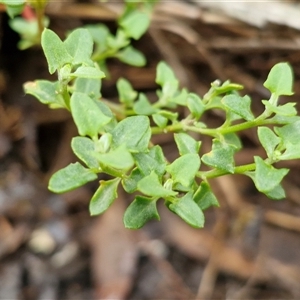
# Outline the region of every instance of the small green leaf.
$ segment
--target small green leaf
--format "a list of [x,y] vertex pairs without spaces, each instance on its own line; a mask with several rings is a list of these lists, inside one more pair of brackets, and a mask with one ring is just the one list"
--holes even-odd
[[118,124],[111,133],[112,135],[112,147],[115,148],[121,145],[121,144],[125,144],[128,150],[134,152],[141,152],[147,150],[151,135],[151,132],[149,118],[145,116],[131,116],[133,117],[128,117],[120,122]]
[[174,81],[178,81],[177,80],[173,71],[165,62],[159,62],[159,64],[157,66],[156,77],[155,82],[161,86],[164,86],[166,83]]
[[160,197],[162,198],[167,197],[174,196],[178,193],[177,192],[164,188],[161,183],[157,174],[153,171],[152,170],[151,174],[143,178],[138,182],[137,186],[138,190],[146,195],[154,197]]
[[229,173],[234,173],[234,165],[235,167],[234,158],[234,154],[236,151],[236,147],[232,145],[225,142],[221,142],[220,140],[216,139],[213,140],[212,150],[208,153],[204,154],[201,159],[206,165],[217,168],[218,169],[223,170]]
[[[13,19],[9,20],[9,23],[10,27],[20,35],[21,39],[18,43],[18,48],[22,50],[24,50],[34,45],[39,45],[40,47],[40,36],[39,31],[38,20],[36,19],[32,19],[28,20],[23,18],[24,17],[14,17]],[[44,26],[44,27],[48,27],[49,23],[49,19],[46,17],[44,17],[42,22]],[[16,9],[14,8],[16,7],[12,6],[12,10]],[[23,11],[23,6],[22,9]]]
[[191,191],[184,196],[184,197],[175,199],[177,200],[177,201],[169,205],[169,209],[171,210],[179,216],[186,222],[190,225],[196,228],[202,228],[204,225],[205,218],[203,213],[199,206],[194,202],[193,197]]
[[280,142],[281,140],[270,128],[266,127],[258,127],[258,137],[268,156],[268,157],[272,159],[274,155],[274,152],[276,147]]
[[242,145],[241,141],[239,137],[236,133],[230,133],[223,135],[224,139],[224,140],[226,143],[235,147],[235,150],[236,152],[242,149]]
[[202,115],[205,110],[205,107],[202,101],[198,95],[191,93],[188,96],[187,101],[187,105],[190,111],[194,117],[198,120]]
[[187,101],[189,94],[186,89],[182,89],[178,94],[172,97],[172,99],[170,99],[170,101],[179,105],[186,106],[187,106]]
[[72,31],[64,42],[66,48],[68,52],[73,58],[72,64],[75,65],[80,64],[84,64],[93,65],[93,63],[91,59],[91,57],[93,50],[93,40],[89,30],[83,28],[79,28]]
[[65,104],[62,96],[58,93],[59,87],[59,83],[57,82],[52,82],[45,80],[37,80],[33,82],[28,82],[24,84],[24,87],[25,93],[30,94],[37,98],[41,103],[49,105],[56,105],[56,107],[65,107]]
[[158,114],[153,114],[152,117],[154,122],[157,126],[161,128],[165,128],[167,126],[168,120],[168,119],[160,114],[156,113]]
[[295,122],[284,126],[282,127],[275,127],[274,130],[277,135],[281,138],[284,144],[290,143],[293,144],[297,144],[299,143],[300,133],[300,120],[299,120]]
[[265,195],[271,199],[276,200],[280,200],[285,198],[286,197],[285,192],[282,186],[280,184],[276,186],[272,189],[273,190],[264,193]]
[[166,161],[162,150],[160,146],[156,145],[156,146],[152,147],[148,153],[141,152],[139,153],[133,154],[133,156],[137,166],[144,175],[149,175],[153,170],[157,175],[161,176],[165,173]]
[[99,164],[96,158],[95,157],[95,146],[94,142],[90,139],[85,137],[74,137],[72,140],[71,145],[72,149],[76,156],[80,159],[91,169],[99,169]]
[[107,46],[107,38],[110,34],[109,30],[107,26],[103,24],[91,24],[84,26],[89,32],[92,37],[93,40],[96,44],[96,52],[104,52]]
[[128,64],[133,66],[140,67],[144,66],[146,63],[146,59],[142,52],[139,51],[131,46],[127,46],[127,47],[118,52],[115,56],[116,57],[121,61]]
[[263,193],[270,192],[277,186],[279,185],[283,178],[288,172],[290,170],[286,169],[282,168],[283,169],[277,169],[270,165],[265,162],[264,160],[257,156],[254,157],[256,167],[254,181],[256,188]]
[[61,40],[56,33],[49,29],[45,28],[42,34],[41,41],[42,47],[48,63],[49,73],[52,74],[58,69],[62,67],[66,64],[72,62],[72,58],[69,54],[64,44]]
[[201,209],[201,210],[205,210],[210,207],[213,206],[219,206],[219,203],[217,199],[211,189],[210,185],[206,182],[203,181],[195,193],[193,197],[193,199],[198,205]]
[[129,176],[124,176],[122,180],[122,184],[124,189],[127,193],[132,193],[137,190],[137,185],[140,180],[144,177],[145,177],[143,173],[137,168],[134,168]]
[[175,133],[174,136],[175,141],[180,154],[180,155],[184,155],[190,153],[198,154],[200,149],[201,143],[202,142],[194,140],[191,136],[185,133]]
[[54,173],[50,179],[48,187],[50,191],[57,193],[63,193],[72,190],[81,186],[93,180],[97,179],[97,175],[89,169],[83,167],[80,163],[76,162],[71,164],[64,168]]
[[213,92],[217,95],[219,95],[227,93],[236,91],[244,89],[243,88],[243,86],[239,84],[233,83],[232,83],[228,80],[224,82],[223,83],[220,87],[220,82],[218,81],[216,81],[211,84]]
[[124,223],[126,228],[133,229],[137,229],[143,227],[149,220],[153,219],[160,220],[160,219],[156,206],[156,200],[149,198],[141,196],[137,196],[135,199],[129,206],[126,210],[124,216]]
[[108,53],[107,57],[115,55],[115,52],[120,49],[126,47],[130,42],[127,35],[124,30],[119,28],[117,31],[115,36],[111,35],[110,34],[107,38],[107,43],[108,49],[112,51],[112,54]]
[[277,63],[271,70],[266,81],[264,82],[264,86],[272,93],[276,94],[277,96],[284,95],[293,95],[293,83],[294,79],[293,72],[291,66],[287,63]]
[[6,11],[10,18],[14,18],[17,15],[21,14],[24,8],[25,2],[25,0],[15,1],[8,0],[4,0],[0,2],[3,2],[6,6]]
[[168,105],[167,104],[173,108],[177,106],[173,103],[172,104],[172,99],[173,99],[175,94],[178,92],[178,88],[179,84],[178,80],[174,80],[172,81],[167,81],[162,87],[161,96],[158,92],[159,100],[160,102],[164,102],[165,105]]
[[138,94],[132,87],[132,86],[129,81],[123,78],[119,78],[121,79],[118,79],[117,84],[116,84],[120,100],[121,103],[123,103],[128,107],[132,107],[133,103],[136,98]]
[[100,186],[95,193],[92,198],[90,202],[89,209],[91,216],[99,215],[100,214],[107,210],[109,207],[118,196],[117,192],[118,186],[120,182],[120,178],[116,178],[111,180],[106,181],[102,180],[100,182]]
[[95,154],[95,156],[99,161],[102,164],[119,170],[123,170],[125,171],[133,167],[134,163],[132,156],[128,150],[127,150],[125,145],[123,144],[117,148],[106,153],[99,153]]
[[159,113],[158,114],[166,118],[172,122],[173,123],[177,121],[178,119],[178,115],[177,111],[176,113],[169,111],[165,110],[161,110],[157,112]]
[[200,167],[200,159],[198,154],[192,153],[188,153],[178,158],[171,164],[166,167],[167,172],[169,172],[172,176],[174,183],[179,183],[181,184],[185,187],[190,187],[194,180],[195,176],[198,171]]
[[110,133],[104,133],[96,143],[95,146],[97,152],[104,153],[108,152],[110,148],[112,140],[112,137]]
[[287,103],[283,105],[277,106],[273,105],[267,100],[262,100],[262,102],[266,107],[269,111],[282,116],[293,116],[297,115],[297,111],[295,107],[296,103]]
[[99,70],[98,68],[94,67],[84,66],[80,66],[76,71],[70,74],[72,77],[76,77],[94,79],[101,79],[105,77],[105,73]]
[[86,94],[91,98],[95,100],[97,100],[99,99],[101,95],[100,92],[101,86],[101,82],[99,79],[83,78],[77,77],[79,78],[76,78],[74,86],[74,91]]
[[246,95],[242,97],[238,95],[230,94],[232,95],[227,95],[222,99],[222,103],[226,106],[225,107],[247,121],[250,121],[254,120],[254,117],[250,107],[251,105],[251,101],[250,97]]
[[128,37],[131,37],[137,40],[146,32],[149,26],[150,22],[150,18],[149,14],[136,10],[134,10],[124,16],[119,22],[120,26],[122,26]]
[[88,135],[92,138],[97,138],[99,132],[101,128],[112,119],[103,114],[96,102],[87,95],[79,92],[74,92],[72,95],[70,104],[71,108],[72,115],[75,123],[78,129],[80,135],[84,136]]
[[285,145],[286,149],[283,154],[278,157],[280,158],[278,159],[283,160],[300,159],[300,148],[298,143],[294,144],[287,142]]
[[133,109],[137,115],[151,115],[158,111],[154,108],[151,104],[144,93],[140,93],[138,99],[134,104]]

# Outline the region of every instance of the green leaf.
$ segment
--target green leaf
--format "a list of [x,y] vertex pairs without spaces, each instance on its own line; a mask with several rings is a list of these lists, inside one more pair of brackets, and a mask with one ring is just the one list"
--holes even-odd
[[204,225],[205,218],[203,213],[199,206],[193,201],[193,197],[191,191],[184,196],[184,197],[175,199],[177,200],[177,201],[169,205],[169,209],[171,210],[179,216],[186,222],[190,225],[196,228],[202,228]]
[[187,105],[190,111],[194,117],[198,120],[202,115],[205,110],[205,107],[202,101],[198,95],[191,93],[188,96],[187,101]]
[[175,141],[180,154],[180,155],[184,155],[190,153],[198,154],[200,149],[201,143],[202,142],[194,140],[191,136],[185,133],[175,133],[174,136]]
[[149,220],[153,219],[160,220],[160,219],[156,206],[156,200],[149,198],[141,196],[137,196],[135,199],[129,206],[126,210],[124,216],[124,223],[126,228],[133,229],[137,229],[143,227]]
[[128,64],[133,66],[140,67],[144,66],[146,63],[146,59],[142,52],[136,49],[131,46],[128,46],[118,52],[115,56],[116,57],[121,61]]
[[293,83],[294,79],[293,72],[291,66],[287,63],[277,63],[271,70],[266,81],[264,82],[264,86],[272,93],[276,94],[277,96],[284,95],[293,95]]
[[300,120],[299,120],[295,122],[284,126],[282,127],[275,127],[274,130],[277,135],[281,138],[284,144],[290,143],[293,144],[299,144],[300,130]]
[[100,93],[101,85],[101,81],[98,79],[85,78],[77,77],[74,84],[74,91],[86,94],[91,98],[95,100],[99,99],[101,95]]
[[101,79],[105,77],[105,73],[99,70],[98,68],[94,67],[84,66],[80,66],[76,71],[70,74],[72,77],[76,77],[94,79]]
[[279,185],[283,178],[288,172],[290,170],[286,169],[282,168],[283,169],[277,169],[270,165],[265,162],[264,160],[257,156],[254,157],[254,158],[256,166],[255,175],[253,179],[256,187],[259,191],[264,192],[262,193],[270,192],[276,187]]
[[28,82],[24,84],[24,87],[25,93],[30,94],[37,98],[41,103],[49,105],[54,105],[57,107],[65,107],[65,105],[63,97],[58,93],[59,87],[59,83],[57,82],[52,82],[45,80],[37,80],[33,82]]
[[189,95],[190,95],[187,91],[186,89],[182,89],[178,94],[172,97],[172,99],[170,99],[170,101],[179,105],[186,106],[187,106],[187,100]]
[[211,84],[212,86],[212,90],[214,94],[219,95],[227,93],[236,91],[244,89],[243,88],[243,86],[239,84],[233,83],[232,83],[228,80],[227,79],[220,87],[220,82],[218,81],[216,81]]
[[157,174],[153,171],[152,170],[151,174],[143,178],[138,182],[137,187],[138,190],[146,195],[154,197],[160,197],[162,198],[167,197],[174,196],[178,193],[177,192],[164,188],[161,183]]
[[[10,27],[20,35],[21,39],[18,43],[18,48],[22,50],[24,50],[34,45],[39,45],[40,47],[40,36],[39,31],[38,20],[37,19],[33,19],[27,20],[22,17],[13,17],[15,18],[9,20],[9,23]],[[42,21],[44,27],[48,27],[49,23],[49,19],[45,16]],[[12,6],[12,10],[16,10],[16,7]],[[21,6],[21,7],[23,11],[23,7]]]
[[107,46],[107,39],[110,34],[109,30],[107,26],[103,24],[90,24],[83,27],[89,31],[89,32],[92,37],[93,40],[96,44],[97,52],[103,52],[106,50]]
[[109,151],[111,145],[112,137],[110,133],[104,133],[96,143],[95,145],[96,151],[101,153],[105,153]]
[[278,159],[283,160],[300,159],[300,149],[299,144],[294,144],[287,142],[285,145],[286,149],[283,154],[278,157],[280,158]]
[[74,92],[72,95],[70,104],[71,108],[72,115],[75,123],[78,129],[80,135],[84,136],[87,135],[93,138],[97,138],[99,132],[101,128],[112,119],[103,114],[96,102],[87,95],[79,92]]
[[286,116],[293,116],[297,115],[297,111],[295,107],[296,103],[287,103],[283,105],[277,106],[273,105],[267,100],[262,100],[262,102],[266,107],[269,111],[279,115]]
[[264,148],[266,152],[268,157],[272,159],[274,156],[274,152],[276,147],[280,142],[281,140],[270,128],[266,127],[258,127],[258,136],[259,140]]
[[122,17],[119,21],[120,26],[122,26],[128,37],[131,37],[137,40],[146,32],[150,24],[150,18],[149,14],[136,10],[134,10]]
[[175,105],[172,103],[172,99],[173,99],[175,94],[178,92],[178,88],[179,84],[178,80],[175,80],[171,81],[167,81],[162,87],[161,95],[158,94],[160,102],[164,102],[165,105],[169,104],[173,108],[177,106]]
[[166,164],[166,160],[162,150],[160,146],[156,145],[157,146],[152,147],[148,153],[141,152],[139,153],[133,154],[133,156],[137,166],[144,175],[149,175],[153,170],[157,175],[162,176],[165,172]]
[[172,176],[174,183],[179,183],[186,187],[190,187],[194,180],[195,176],[198,171],[200,167],[200,159],[198,154],[192,153],[188,153],[178,158],[171,164],[166,167],[167,172],[169,172]]
[[176,113],[170,111],[164,110],[160,110],[159,109],[158,114],[168,119],[169,120],[173,123],[177,121],[178,119],[178,115],[177,111]]
[[140,180],[144,177],[145,177],[141,170],[137,168],[134,168],[129,176],[124,176],[122,180],[122,184],[124,189],[127,193],[132,193],[137,190],[137,185]]
[[0,2],[4,2],[2,3],[6,4],[6,11],[10,18],[14,18],[17,15],[21,14],[24,8],[25,2],[24,0],[16,1],[12,1],[4,0]]
[[99,164],[96,158],[95,157],[95,144],[91,139],[84,137],[74,137],[72,140],[71,145],[72,149],[76,156],[80,159],[91,169],[99,169]]
[[123,144],[117,148],[106,153],[99,153],[95,154],[95,156],[101,164],[120,170],[124,170],[125,171],[133,167],[134,163],[132,156],[128,150],[127,150],[125,145]]
[[254,117],[250,107],[251,105],[251,101],[250,97],[246,95],[242,97],[238,95],[230,94],[232,95],[227,95],[222,99],[222,103],[226,106],[225,107],[247,121],[250,121],[254,120]]
[[148,149],[148,145],[151,137],[151,132],[149,118],[145,116],[131,116],[133,117],[128,117],[117,124],[117,125],[111,133],[112,135],[112,147],[115,148],[121,145],[121,144],[125,144],[128,150],[134,152],[142,152]]
[[118,79],[117,84],[116,84],[120,100],[120,102],[125,104],[128,107],[132,107],[133,103],[136,98],[138,94],[135,90],[133,90],[132,86],[129,81],[123,78],[119,78],[121,79]]
[[64,42],[66,48],[68,52],[73,58],[72,64],[75,65],[80,64],[84,64],[93,65],[93,60],[92,62],[91,57],[93,50],[93,40],[89,30],[83,28],[79,28],[72,31]]
[[[117,31],[115,36],[111,35],[110,34],[107,38],[107,43],[108,49],[112,52],[107,54],[105,53],[107,56],[107,57],[114,56],[116,51],[127,46],[130,42],[127,35],[126,35],[125,31],[119,28]],[[105,59],[105,56],[104,57]]]
[[201,209],[201,210],[205,210],[210,207],[213,206],[219,206],[219,203],[217,199],[212,191],[210,186],[208,183],[203,181],[195,193],[193,197],[193,199]]
[[234,165],[235,167],[234,158],[234,154],[236,151],[236,147],[232,145],[225,142],[221,142],[220,140],[216,139],[213,140],[212,150],[209,152],[203,155],[201,159],[206,165],[217,168],[218,169],[223,170],[229,173],[234,173]]
[[269,119],[268,119],[271,124],[283,125],[290,124],[294,123],[300,120],[300,116],[289,116],[275,115],[275,116]]
[[167,83],[169,82],[178,81],[176,78],[174,73],[172,69],[164,62],[159,62],[159,63],[157,66],[156,77],[155,82],[161,86],[163,86]]
[[168,118],[165,117],[158,113],[157,114],[153,114],[152,117],[154,122],[157,126],[161,128],[165,128],[166,127],[168,122]]
[[151,115],[158,111],[154,108],[151,104],[147,98],[145,94],[141,93],[140,92],[138,100],[134,103],[133,109],[137,115]]
[[54,173],[50,179],[48,187],[50,191],[57,193],[63,193],[72,190],[81,186],[93,180],[97,179],[97,175],[89,169],[83,167],[80,163],[76,162],[71,164],[64,168]]
[[120,182],[120,178],[116,178],[111,180],[106,181],[102,180],[100,182],[100,186],[95,193],[92,198],[90,202],[89,209],[91,216],[99,215],[100,214],[107,210],[109,207],[118,196],[117,192],[118,186]]
[[42,34],[41,40],[41,44],[48,63],[49,73],[52,74],[58,69],[63,67],[65,64],[70,63],[72,62],[72,58],[69,54],[64,44],[61,40],[56,33],[49,29],[45,28]]
[[242,149],[242,145],[241,141],[239,137],[236,133],[229,133],[224,135],[223,134],[224,140],[227,144],[231,145],[236,148],[235,149],[236,152]]
[[280,184],[276,186],[272,189],[273,190],[264,193],[265,195],[271,199],[276,200],[280,200],[285,198],[286,197],[285,192],[282,186]]

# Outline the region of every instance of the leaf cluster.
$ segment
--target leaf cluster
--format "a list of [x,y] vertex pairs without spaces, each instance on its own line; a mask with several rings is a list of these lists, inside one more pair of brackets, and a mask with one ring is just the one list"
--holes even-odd
[[[38,80],[24,84],[25,92],[32,95],[51,108],[64,108],[70,111],[78,130],[78,135],[72,139],[71,148],[80,161],[73,163],[55,173],[50,180],[49,189],[54,192],[61,193],[74,189],[98,178],[110,178],[106,180],[100,180],[98,188],[91,199],[89,208],[91,215],[100,215],[118,198],[118,190],[120,186],[128,193],[135,195],[124,216],[124,223],[127,228],[140,228],[150,220],[160,218],[157,209],[157,202],[162,200],[169,209],[193,227],[203,227],[205,219],[203,211],[219,204],[209,182],[213,178],[229,174],[243,174],[250,177],[259,191],[275,200],[285,198],[285,193],[280,183],[289,171],[285,168],[278,169],[274,164],[280,161],[300,158],[298,143],[300,132],[300,119],[295,108],[295,103],[280,104],[279,97],[293,95],[293,73],[289,63],[279,63],[272,68],[264,85],[270,92],[270,99],[261,101],[265,109],[260,115],[255,116],[251,108],[251,97],[239,94],[244,86],[228,81],[221,83],[217,81],[213,82],[208,92],[202,97],[180,87],[179,82],[171,68],[164,62],[160,62],[157,67],[156,80],[158,87],[156,101],[150,101],[146,94],[135,90],[127,79],[120,78],[117,83],[119,103],[114,103],[101,98],[101,81],[105,76],[106,60],[111,57],[117,57],[122,61],[139,67],[145,63],[143,55],[130,45],[130,38],[139,39],[149,25],[149,10],[152,6],[147,3],[143,6],[128,1],[124,14],[118,20],[119,28],[114,36],[104,25],[91,25],[73,30],[64,41],[55,33],[49,29],[44,30],[41,37],[41,44],[47,60],[50,74],[57,73],[58,81]],[[251,164],[235,166],[235,154],[243,148],[238,132],[256,127],[258,138],[266,152],[265,158],[255,156]],[[168,161],[161,146],[152,144],[152,135],[172,133],[178,150],[178,157],[172,162]],[[226,116],[224,123],[216,128],[209,128],[203,121],[203,115],[213,109],[221,110]],[[212,146],[209,152],[203,153],[200,141],[192,137],[192,133],[211,137]],[[185,107],[189,113],[184,118],[178,114],[178,107]]]

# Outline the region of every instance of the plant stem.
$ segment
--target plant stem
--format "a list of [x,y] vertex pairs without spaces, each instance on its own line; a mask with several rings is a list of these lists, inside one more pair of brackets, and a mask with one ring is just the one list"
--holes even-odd
[[[232,174],[227,171],[218,169],[212,169],[214,170],[206,171],[201,171],[197,172],[196,176],[202,179],[209,179],[218,177],[229,174]],[[255,170],[256,166],[255,162],[250,164],[234,167],[234,174],[242,174],[248,171],[250,171]]]

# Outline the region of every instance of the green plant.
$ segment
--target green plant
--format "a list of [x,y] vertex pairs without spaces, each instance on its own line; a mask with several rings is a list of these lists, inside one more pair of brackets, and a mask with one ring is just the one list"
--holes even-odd
[[[271,93],[270,99],[261,101],[265,108],[262,114],[255,116],[251,110],[251,100],[249,96],[240,96],[241,85],[227,81],[222,84],[218,81],[213,82],[208,92],[202,97],[179,87],[179,83],[170,67],[164,62],[159,63],[157,67],[156,81],[159,87],[156,102],[151,102],[144,93],[137,92],[126,79],[120,78],[117,83],[120,103],[114,103],[100,97],[101,79],[106,76],[99,66],[104,66],[106,58],[115,56],[120,51],[128,51],[130,37],[139,38],[149,24],[139,25],[142,18],[135,17],[126,23],[123,19],[129,16],[130,9],[119,21],[121,28],[114,39],[103,26],[80,28],[72,31],[64,42],[50,29],[43,30],[41,41],[51,74],[58,72],[58,81],[38,80],[24,84],[25,92],[32,95],[51,108],[64,108],[70,111],[78,130],[79,136],[74,137],[71,144],[72,149],[81,162],[72,163],[54,174],[49,183],[49,190],[60,194],[98,179],[99,174],[106,174],[110,179],[100,180],[100,184],[90,202],[90,214],[97,215],[102,213],[118,198],[118,189],[120,184],[126,192],[135,194],[134,199],[125,212],[124,223],[127,228],[139,228],[152,219],[160,219],[156,206],[159,199],[163,199],[168,208],[193,227],[204,227],[204,210],[210,207],[219,205],[209,182],[213,178],[229,174],[243,174],[250,177],[258,190],[273,200],[285,198],[285,193],[280,183],[289,170],[285,168],[278,169],[272,165],[280,161],[300,158],[300,151],[297,140],[300,134],[300,119],[295,108],[295,103],[279,104],[279,97],[292,95],[293,75],[291,67],[286,63],[279,63],[272,68],[264,85]],[[252,164],[236,166],[234,155],[244,148],[237,133],[250,128],[257,128],[258,138],[266,152],[266,158],[255,156]],[[168,162],[160,145],[154,145],[151,141],[152,135],[172,133],[178,149],[178,158],[172,162]],[[212,109],[222,110],[226,116],[225,122],[219,128],[208,128],[201,117]],[[212,150],[202,155],[201,142],[192,137],[190,133],[210,136],[212,140]],[[186,107],[189,112],[187,116],[181,117],[177,110],[179,106]],[[98,36],[93,29],[107,32]],[[136,56],[129,55],[134,63]]]

